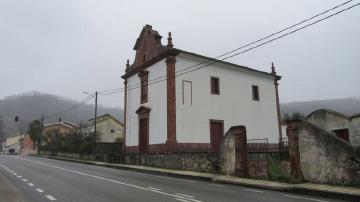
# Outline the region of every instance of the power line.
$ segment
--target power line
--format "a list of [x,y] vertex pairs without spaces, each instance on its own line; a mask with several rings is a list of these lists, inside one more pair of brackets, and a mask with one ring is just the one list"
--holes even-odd
[[[200,63],[186,68],[176,72],[176,73],[180,72],[184,72],[183,73],[177,74],[174,76],[176,77],[201,69],[210,65],[215,64],[228,59],[247,52],[251,50],[255,49],[272,42],[294,33],[311,26],[337,15],[343,12],[351,9],[355,7],[360,5],[360,3],[351,6],[334,13],[311,23],[296,29],[290,32],[288,32],[277,37],[252,47],[240,52],[231,55],[226,57],[219,60],[210,59],[205,62]],[[263,40],[287,30],[321,15],[335,9],[352,1],[353,0],[351,0],[344,3],[334,7],[317,15],[307,19],[301,22],[291,26],[273,34],[269,35],[268,36],[234,50],[221,55],[220,57],[244,48]],[[167,76],[162,76],[151,80],[149,80],[154,82],[149,82],[148,85],[150,85],[158,83],[167,80]],[[116,90],[116,89],[112,91],[109,90],[109,92],[101,93],[101,95],[108,95],[123,92],[125,88],[120,88],[122,89]],[[134,85],[134,87],[131,87],[127,90],[132,90],[140,87],[141,86],[140,82],[139,84]],[[191,69],[192,68],[205,63],[207,64],[205,65],[204,65],[194,69]],[[209,63],[207,62],[212,61],[214,62]],[[188,69],[192,70],[186,71]],[[165,78],[163,79],[160,78]]]
[[48,118],[48,119],[62,115],[64,115],[73,110],[79,107],[84,104],[90,100],[95,96],[91,94],[91,95],[88,96],[81,100],[80,103],[78,103],[72,106],[64,111],[51,114],[47,115],[46,114],[46,118]]
[[[264,40],[272,37],[297,26],[314,19],[329,12],[334,10],[347,4],[353,1],[354,0],[350,0],[335,6],[322,12],[304,20],[282,29],[281,30],[261,38],[257,40],[247,44],[240,47],[227,52],[216,57],[214,59],[218,59],[222,57],[235,52],[242,49],[250,46]],[[177,71],[176,73],[182,72],[187,70],[198,66],[203,64],[207,64],[209,62],[213,60],[209,59],[194,65],[185,68]],[[123,88],[118,88],[116,89],[110,90],[100,91],[100,93],[106,93],[103,95],[107,95],[119,92],[120,91],[125,89]],[[151,80],[149,81],[153,81],[167,77],[168,76],[164,75]],[[139,85],[141,84],[135,84],[137,85],[135,86]]]

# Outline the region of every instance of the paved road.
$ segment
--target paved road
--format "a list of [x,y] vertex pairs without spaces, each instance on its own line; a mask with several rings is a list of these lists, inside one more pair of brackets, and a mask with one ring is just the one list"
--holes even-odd
[[254,189],[236,186],[217,184],[213,184],[209,182],[191,180],[126,171],[62,161],[38,157],[24,156],[6,156],[0,155],[0,173],[6,177],[23,195],[26,201],[34,201],[38,202],[45,201],[58,201],[95,202],[118,201],[131,202],[135,201],[158,202],[166,201],[185,202],[218,202],[235,201],[239,202],[256,201],[283,202],[281,201],[304,202],[308,202],[315,201],[319,202],[332,201],[339,201],[315,197],[298,195],[272,191]]

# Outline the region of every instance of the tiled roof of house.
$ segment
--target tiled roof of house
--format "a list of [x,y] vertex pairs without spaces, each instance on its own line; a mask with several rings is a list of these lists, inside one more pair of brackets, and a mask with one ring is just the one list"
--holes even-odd
[[[109,114],[105,114],[97,117],[97,122],[105,120],[109,118],[113,119],[114,121],[121,125],[123,125],[123,123],[122,123],[111,115]],[[93,122],[94,118],[92,118],[87,121],[92,122]],[[92,124],[91,122],[90,125]]]

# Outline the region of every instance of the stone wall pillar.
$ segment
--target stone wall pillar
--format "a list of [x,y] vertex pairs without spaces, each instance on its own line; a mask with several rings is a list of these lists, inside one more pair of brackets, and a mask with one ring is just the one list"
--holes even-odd
[[240,177],[244,177],[248,176],[247,161],[247,146],[246,127],[244,126],[238,126],[240,127],[236,127],[234,132],[235,142],[235,175]]
[[290,167],[290,171],[291,181],[296,182],[304,181],[303,180],[303,174],[301,168],[300,158],[299,145],[299,135],[298,137],[299,131],[299,122],[295,121],[289,121],[287,124],[287,129],[288,141],[289,155]]

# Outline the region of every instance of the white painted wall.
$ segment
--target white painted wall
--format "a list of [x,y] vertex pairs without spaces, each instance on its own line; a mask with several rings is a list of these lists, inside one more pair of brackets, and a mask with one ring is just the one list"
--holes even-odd
[[[148,78],[149,82],[148,91],[148,102],[142,105],[151,108],[149,120],[149,144],[154,144],[165,143],[167,136],[167,106],[166,85],[166,81],[159,82],[154,84],[150,84],[154,79],[159,77],[166,76],[166,65],[165,60],[161,60],[150,67],[146,69],[150,73]],[[140,88],[132,89],[131,88],[140,84],[140,79],[136,73],[128,79],[127,111],[126,134],[126,146],[134,146],[138,145],[138,134],[139,130],[138,125],[139,123],[138,116],[135,111],[141,106],[140,101]]]
[[[278,131],[275,89],[272,77],[237,67],[218,63],[187,74],[176,77],[176,123],[177,141],[181,143],[210,143],[210,134],[209,119],[224,120],[224,134],[231,126],[240,125],[245,125],[247,130],[247,139],[264,138],[269,138],[270,142],[278,142]],[[176,71],[203,62],[204,59],[201,60],[197,57],[184,53],[180,53],[176,58]],[[182,80],[192,81],[192,105],[182,105]],[[220,95],[212,95],[210,92],[210,76],[220,77]],[[259,86],[260,101],[252,101],[252,85]]]

